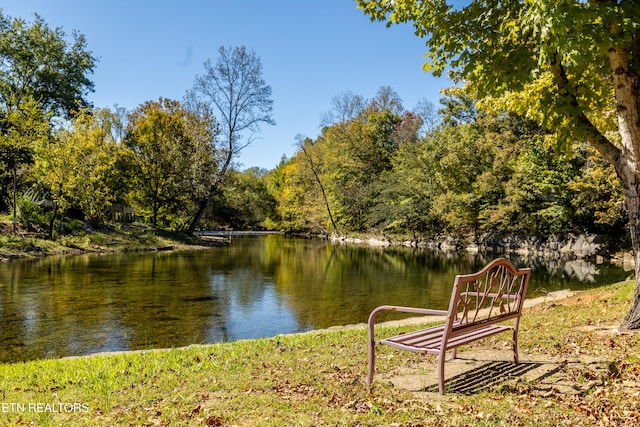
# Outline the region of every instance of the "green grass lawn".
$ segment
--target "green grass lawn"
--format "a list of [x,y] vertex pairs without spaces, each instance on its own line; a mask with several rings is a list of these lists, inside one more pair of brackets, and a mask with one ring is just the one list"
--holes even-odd
[[[339,425],[380,426],[574,426],[637,425],[640,411],[640,336],[636,334],[612,334],[604,336],[584,327],[591,325],[617,325],[630,305],[633,283],[624,283],[584,293],[570,301],[539,306],[524,315],[520,332],[520,350],[522,355],[541,355],[575,361],[597,356],[608,368],[596,375],[574,367],[564,372],[566,379],[582,385],[582,392],[569,394],[540,389],[537,384],[517,379],[471,395],[414,393],[391,386],[384,378],[410,365],[433,370],[433,358],[396,351],[390,348],[380,348],[377,370],[382,373],[371,387],[365,386],[366,364],[366,331],[361,328],[343,329],[178,349],[149,351],[0,365],[0,425],[79,426],[132,425],[137,426],[230,425],[253,426],[334,426]],[[465,351],[500,345],[500,336],[467,347]]]

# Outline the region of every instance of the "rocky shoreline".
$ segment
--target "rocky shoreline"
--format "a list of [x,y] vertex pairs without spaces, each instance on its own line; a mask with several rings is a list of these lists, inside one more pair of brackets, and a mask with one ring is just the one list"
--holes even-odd
[[383,237],[376,237],[364,238],[329,235],[328,239],[337,243],[365,244],[378,247],[401,246],[421,248],[446,252],[458,252],[512,254],[524,257],[534,257],[573,260],[583,259],[592,260],[598,263],[607,262],[624,265],[633,268],[634,258],[631,251],[613,253],[607,244],[607,239],[602,236],[594,235],[576,235],[552,236],[544,237],[517,235],[490,235],[486,234],[476,239],[455,237],[446,235],[410,240],[400,240]]

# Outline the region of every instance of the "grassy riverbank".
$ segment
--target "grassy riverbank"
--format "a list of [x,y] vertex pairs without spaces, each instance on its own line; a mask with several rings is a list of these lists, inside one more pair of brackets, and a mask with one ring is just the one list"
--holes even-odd
[[[553,373],[558,385],[517,377],[484,390],[465,395],[452,393],[443,397],[427,392],[412,392],[390,385],[389,381],[411,371],[423,375],[434,369],[433,358],[398,352],[385,348],[380,351],[376,381],[371,389],[365,385],[366,361],[366,330],[359,328],[334,330],[248,341],[167,350],[149,351],[0,365],[0,425],[96,425],[208,425],[219,426],[342,425],[483,426],[636,425],[640,412],[640,335],[621,334],[609,327],[617,325],[629,307],[633,284],[625,283],[580,294],[569,300],[538,306],[525,313],[521,329],[521,354],[532,360],[557,360],[557,366]],[[496,337],[466,348],[460,354],[473,356],[488,350],[498,350],[508,359],[504,338]]]
[[92,252],[124,252],[192,248],[204,245],[216,245],[216,239],[205,240],[188,236],[183,233],[159,230],[142,224],[134,224],[119,226],[113,226],[103,230],[81,231],[60,236],[53,240],[49,240],[35,235],[23,234],[11,234],[9,223],[1,227],[0,240],[0,260],[6,260],[22,258],[30,258],[42,256]]

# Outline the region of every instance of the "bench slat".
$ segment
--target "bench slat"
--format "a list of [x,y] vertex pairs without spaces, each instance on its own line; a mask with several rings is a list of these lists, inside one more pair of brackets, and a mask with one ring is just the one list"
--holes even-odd
[[422,352],[431,349],[437,349],[441,343],[444,325],[436,327],[417,331],[392,337],[379,342],[385,344],[415,352]]
[[[387,345],[415,352],[425,352],[438,353],[441,348],[444,325],[441,326],[417,331],[392,337],[380,341],[377,343]],[[451,349],[467,343],[496,334],[507,331],[512,331],[513,327],[509,326],[495,325],[489,325],[482,328],[470,330],[466,333],[450,338],[447,342],[447,349]]]
[[447,345],[447,349],[454,348],[467,343],[483,338],[503,332],[508,331],[513,331],[513,327],[509,326],[497,325],[490,325],[484,328],[473,330],[466,334],[454,337],[448,340]]

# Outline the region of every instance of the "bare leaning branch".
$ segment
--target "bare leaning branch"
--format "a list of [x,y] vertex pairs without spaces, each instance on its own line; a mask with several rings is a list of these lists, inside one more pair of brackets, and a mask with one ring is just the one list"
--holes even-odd
[[207,195],[198,201],[199,209],[189,225],[188,232],[193,234],[206,211],[212,199],[218,191],[228,172],[233,159],[246,147],[254,142],[262,124],[276,125],[272,115],[273,106],[271,86],[267,85],[262,76],[262,65],[259,57],[244,46],[232,48],[221,46],[219,50],[219,57],[215,64],[208,60],[204,64],[205,74],[196,77],[193,88],[187,95],[190,105],[201,105],[219,113],[219,122],[222,137],[217,148],[220,158],[220,164]]

